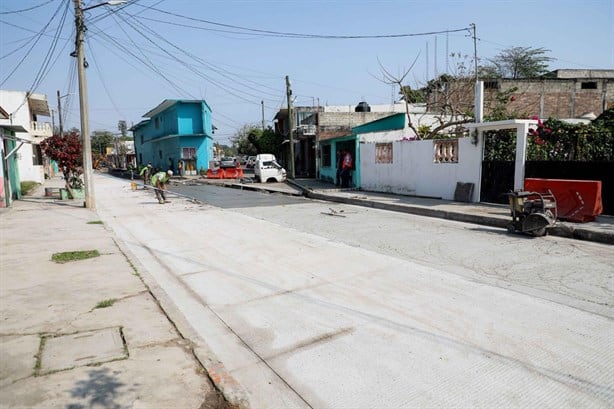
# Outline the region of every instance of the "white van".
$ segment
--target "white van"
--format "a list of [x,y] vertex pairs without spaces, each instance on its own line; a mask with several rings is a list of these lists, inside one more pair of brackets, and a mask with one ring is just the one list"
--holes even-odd
[[278,164],[274,155],[272,154],[260,154],[256,156],[254,168],[254,174],[257,182],[284,182],[286,179],[286,170],[282,166]]

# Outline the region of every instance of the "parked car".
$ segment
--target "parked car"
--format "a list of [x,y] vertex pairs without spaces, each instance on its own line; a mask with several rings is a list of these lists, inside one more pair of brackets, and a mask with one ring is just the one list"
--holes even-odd
[[246,163],[246,167],[249,168],[254,168],[256,160],[256,156],[249,156],[247,159]]
[[234,158],[230,157],[222,157],[220,161],[219,166],[221,168],[234,168],[236,167],[236,163]]
[[286,179],[286,170],[282,166],[278,164],[274,155],[272,154],[260,154],[256,156],[256,160],[254,168],[254,174],[257,182],[284,182]]

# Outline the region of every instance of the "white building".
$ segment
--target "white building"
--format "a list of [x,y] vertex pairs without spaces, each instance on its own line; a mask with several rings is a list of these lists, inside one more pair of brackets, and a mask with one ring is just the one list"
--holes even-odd
[[0,105],[9,115],[8,119],[0,119],[0,125],[21,126],[28,132],[16,132],[15,137],[21,144],[16,154],[20,181],[34,181],[40,183],[44,183],[44,166],[43,155],[40,148],[40,142],[46,138],[52,136],[52,128],[50,122],[41,121],[39,117],[51,117],[46,95],[42,94],[31,94],[21,91],[12,91],[0,90]]

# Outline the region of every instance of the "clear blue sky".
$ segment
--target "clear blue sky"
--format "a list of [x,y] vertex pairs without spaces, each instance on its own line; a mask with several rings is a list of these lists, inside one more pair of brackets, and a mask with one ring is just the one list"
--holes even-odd
[[[518,46],[549,49],[548,56],[555,58],[549,68],[589,68],[614,69],[614,0],[501,1],[495,0],[252,0],[129,0],[128,5],[112,7],[103,6],[86,12],[88,30],[86,48],[91,130],[117,131],[118,120],[126,120],[129,125],[142,120],[142,115],[165,99],[205,99],[212,108],[217,141],[225,143],[245,124],[261,124],[261,99],[265,108],[265,119],[269,125],[275,112],[285,105],[285,75],[290,76],[296,105],[355,105],[362,100],[375,104],[389,104],[399,91],[377,79],[382,76],[378,61],[393,74],[403,73],[418,57],[406,83],[417,88],[437,73],[454,72],[460,60],[447,56],[453,52],[473,57],[473,42],[469,31],[423,36],[371,39],[297,38],[241,29],[325,36],[368,36],[422,33],[469,28],[471,23],[476,23],[478,56],[483,62],[509,47]],[[56,89],[63,95],[77,92],[74,60],[69,54],[74,48],[73,0],[0,0],[0,89],[29,90],[36,81],[34,92],[47,94],[51,107],[56,108]],[[79,110],[76,94],[62,99],[67,105],[66,125],[79,127]],[[85,6],[99,4],[98,0],[86,0]]]

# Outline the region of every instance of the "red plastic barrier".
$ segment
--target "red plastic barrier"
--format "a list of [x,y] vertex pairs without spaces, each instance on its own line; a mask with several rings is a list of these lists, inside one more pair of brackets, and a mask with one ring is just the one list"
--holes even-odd
[[207,174],[207,178],[214,179],[221,179],[225,178],[225,173],[224,169],[223,169],[219,168],[221,169],[208,169]]
[[526,191],[533,191],[542,193],[550,190],[554,195],[557,201],[558,218],[574,222],[589,222],[595,220],[596,216],[602,213],[603,210],[601,192],[601,181],[587,180],[543,179],[530,178],[526,178],[524,185]]
[[243,169],[239,166],[235,167],[237,168],[226,168],[225,171],[225,178],[230,179],[239,179],[243,177]]
[[236,179],[238,173],[236,168],[226,168],[225,171],[225,178],[229,178]]

